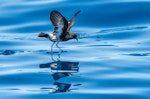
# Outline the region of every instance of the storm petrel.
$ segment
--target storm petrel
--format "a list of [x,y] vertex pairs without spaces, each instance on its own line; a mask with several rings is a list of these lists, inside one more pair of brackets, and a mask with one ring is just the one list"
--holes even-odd
[[53,46],[56,42],[56,46],[62,51],[63,51],[58,45],[59,42],[62,41],[67,41],[71,39],[75,39],[78,40],[77,35],[75,33],[71,33],[70,30],[74,23],[75,19],[75,17],[82,11],[76,11],[78,12],[74,13],[73,17],[68,21],[66,19],[61,13],[55,10],[54,10],[52,11],[51,11],[50,15],[50,19],[53,25],[54,25],[54,29],[53,33],[49,34],[41,32],[38,36],[39,37],[43,37],[47,38],[53,42],[53,44],[51,46],[51,54],[52,52]]

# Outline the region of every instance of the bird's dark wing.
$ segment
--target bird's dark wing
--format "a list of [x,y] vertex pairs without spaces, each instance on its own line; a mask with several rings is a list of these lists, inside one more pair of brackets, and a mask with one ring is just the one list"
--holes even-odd
[[77,11],[69,21],[68,23],[68,27],[67,31],[71,31],[70,30],[74,23],[75,19],[75,17],[82,11],[78,10],[80,11]]
[[64,35],[66,35],[67,34],[68,22],[65,18],[65,17],[62,16],[62,14],[55,10],[53,10],[50,14],[50,19],[55,28],[54,29],[54,34],[55,32],[57,36]]

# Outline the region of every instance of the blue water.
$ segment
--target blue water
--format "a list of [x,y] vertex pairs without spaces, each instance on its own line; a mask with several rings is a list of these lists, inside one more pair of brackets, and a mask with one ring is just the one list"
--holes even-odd
[[[0,99],[48,99],[52,98],[59,99],[89,99],[93,98],[98,99],[150,99],[150,24],[150,0],[0,0]],[[77,33],[79,40],[72,40],[60,43],[60,47],[66,52],[59,53],[59,49],[55,47],[53,56],[49,53],[51,42],[44,38],[38,38],[38,34],[41,32],[51,33],[53,30],[53,26],[49,19],[49,13],[53,10],[57,10],[63,14],[68,20],[76,11],[81,10],[81,12],[77,17],[74,25],[71,31]]]

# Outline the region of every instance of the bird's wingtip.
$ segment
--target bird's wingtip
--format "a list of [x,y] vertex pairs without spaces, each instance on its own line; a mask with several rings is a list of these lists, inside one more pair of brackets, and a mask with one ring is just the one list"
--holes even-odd
[[77,11],[80,13],[81,11],[82,10]]
[[74,15],[75,16],[81,12],[81,10],[77,11]]

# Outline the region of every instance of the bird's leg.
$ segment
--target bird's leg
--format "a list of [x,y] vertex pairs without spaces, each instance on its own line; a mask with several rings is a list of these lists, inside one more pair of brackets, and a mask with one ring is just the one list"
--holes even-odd
[[53,55],[52,53],[51,56],[51,60],[55,62]]
[[58,46],[59,40],[56,44],[56,45],[61,51],[62,52],[64,51]]
[[61,54],[64,52],[61,51],[58,55],[57,61],[58,60],[59,61],[61,57]]
[[51,54],[53,54],[53,46],[55,43],[54,41],[53,44],[51,46]]

